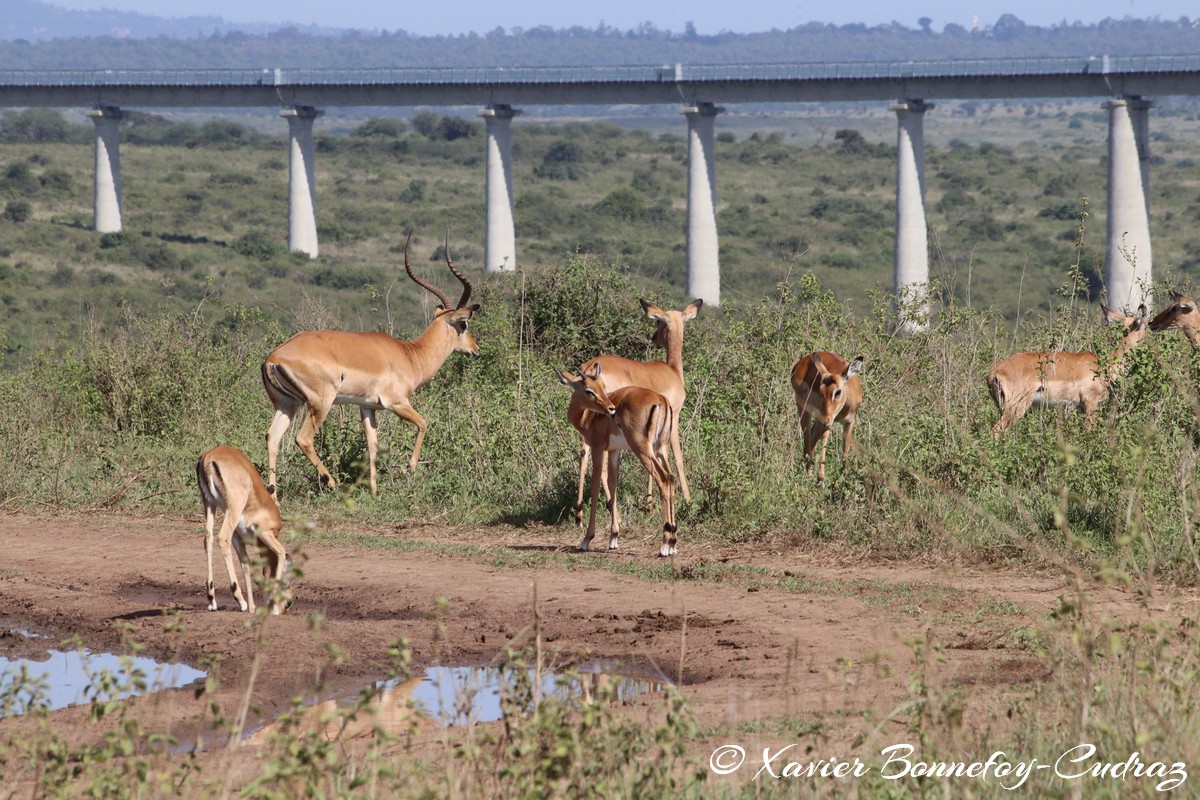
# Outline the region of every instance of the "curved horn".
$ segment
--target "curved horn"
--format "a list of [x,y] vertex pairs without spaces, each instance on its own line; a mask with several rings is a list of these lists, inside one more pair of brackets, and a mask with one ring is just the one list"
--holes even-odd
[[436,296],[440,300],[443,307],[450,309],[451,307],[448,296],[437,288],[426,281],[418,277],[413,271],[411,267],[409,255],[409,248],[412,233],[410,231],[407,238],[404,253],[404,263],[406,271],[410,278],[420,286]]
[[447,232],[444,250],[445,259],[448,267],[458,280],[462,283],[464,288],[463,293],[458,303],[454,308],[460,308],[464,307],[469,299],[472,292],[472,285],[454,266],[450,256],[449,249],[448,232]]

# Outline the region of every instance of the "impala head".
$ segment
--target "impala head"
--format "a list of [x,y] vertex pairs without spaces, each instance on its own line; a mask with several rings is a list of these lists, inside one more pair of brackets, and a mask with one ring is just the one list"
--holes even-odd
[[617,409],[606,392],[603,384],[599,379],[601,368],[599,364],[595,364],[591,370],[581,371],[577,374],[566,373],[556,370],[561,383],[584,398],[587,410],[606,415],[611,417],[616,415]]
[[448,234],[445,242],[444,253],[447,266],[463,286],[463,292],[457,304],[452,305],[448,296],[439,289],[416,275],[411,268],[409,249],[412,234],[409,232],[404,251],[404,260],[406,272],[412,280],[438,298],[439,304],[435,310],[434,318],[444,323],[449,328],[454,340],[453,348],[455,352],[464,353],[474,358],[479,356],[479,347],[468,329],[468,323],[471,317],[480,307],[479,303],[466,305],[472,292],[472,285],[454,266],[449,253]]
[[1148,322],[1148,311],[1143,303],[1138,308],[1136,316],[1128,316],[1102,305],[1102,312],[1107,323],[1121,325],[1124,332],[1122,342],[1127,348],[1137,345],[1147,334],[1152,327]]
[[670,335],[673,330],[681,332],[684,323],[694,318],[703,304],[703,299],[694,300],[680,311],[664,310],[641,298],[640,303],[647,317],[656,322],[657,326],[651,342],[657,347],[667,349]]
[[839,372],[832,372],[824,362],[817,351],[810,356],[819,376],[815,389],[819,396],[818,403],[820,414],[814,414],[822,424],[831,425],[845,404],[847,397],[847,382],[860,374],[863,366],[863,357],[859,356],[849,363]]
[[1200,344],[1200,311],[1197,311],[1196,302],[1189,296],[1172,290],[1171,295],[1171,303],[1152,319],[1149,324],[1150,331],[1164,331],[1178,328],[1184,330],[1194,345]]

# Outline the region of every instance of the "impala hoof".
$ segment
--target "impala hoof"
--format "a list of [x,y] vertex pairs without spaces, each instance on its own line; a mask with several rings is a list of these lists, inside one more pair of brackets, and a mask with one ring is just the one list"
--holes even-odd
[[615,537],[610,539],[608,546],[608,550],[615,550],[619,549],[619,540]]
[[589,541],[585,539],[578,545],[578,550],[582,552],[587,552],[589,549]]
[[676,547],[665,544],[661,546],[659,553],[660,557],[670,557],[676,555]]

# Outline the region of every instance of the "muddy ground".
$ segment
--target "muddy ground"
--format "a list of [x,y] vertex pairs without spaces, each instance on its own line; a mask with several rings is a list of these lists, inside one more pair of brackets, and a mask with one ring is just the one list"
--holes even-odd
[[[548,661],[556,665],[581,657],[602,657],[655,666],[673,680],[679,677],[692,706],[707,727],[786,718],[824,719],[828,739],[848,741],[863,728],[861,711],[877,721],[904,699],[916,656],[913,639],[927,634],[946,647],[934,673],[944,685],[968,685],[967,726],[982,727],[1006,715],[1009,690],[1052,675],[1056,663],[1026,644],[1071,591],[1063,577],[942,566],[838,564],[836,558],[767,547],[714,547],[682,542],[673,581],[654,581],[601,569],[571,570],[565,559],[536,558],[534,566],[494,566],[495,558],[442,554],[433,546],[402,553],[309,543],[292,613],[270,620],[251,703],[261,720],[286,710],[294,696],[310,696],[316,679],[351,690],[383,675],[388,644],[402,635],[411,643],[414,665],[481,665],[494,661],[508,644],[526,642],[532,634],[535,586]],[[145,645],[147,656],[202,667],[220,661],[219,703],[232,714],[248,682],[259,632],[235,606],[217,562],[219,611],[205,610],[203,534],[199,520],[7,514],[0,518],[0,633],[16,628],[60,640],[76,635],[95,651],[121,652],[123,636]],[[429,542],[486,545],[506,554],[568,552],[577,540],[576,529],[565,526],[529,529],[448,529],[426,526],[371,530],[374,535]],[[1089,613],[1132,623],[1151,615],[1184,618],[1195,606],[1192,594],[1159,592],[1147,606],[1133,593],[1092,585]],[[164,693],[151,704],[158,723],[185,741],[204,729],[211,717],[189,689]],[[617,554],[599,552],[586,556],[633,568],[656,560],[653,538],[633,535]],[[698,578],[705,565],[765,567],[755,580]],[[28,656],[47,641],[0,635],[0,656]],[[53,714],[67,723],[84,711],[67,708]],[[343,656],[334,664],[330,644]],[[310,625],[317,613],[325,624]]]

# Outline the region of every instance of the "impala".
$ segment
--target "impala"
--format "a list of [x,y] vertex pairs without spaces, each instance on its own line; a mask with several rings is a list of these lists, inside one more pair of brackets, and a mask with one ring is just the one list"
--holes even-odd
[[587,531],[579,546],[582,551],[587,551],[594,536],[598,497],[602,488],[610,511],[610,530],[609,549],[617,549],[620,523],[615,493],[619,472],[620,451],[629,449],[637,456],[659,489],[663,512],[663,537],[659,555],[664,557],[676,555],[677,531],[674,513],[675,482],[665,453],[674,425],[674,410],[664,395],[644,387],[628,386],[609,392],[600,379],[602,366],[594,363],[590,368],[581,368],[579,376],[558,372],[560,382],[572,390],[584,410],[591,412],[582,432],[594,456],[598,453],[599,459],[593,466],[591,511]]
[[1149,322],[1149,326],[1151,331],[1162,331],[1179,328],[1183,331],[1194,348],[1200,348],[1200,314],[1197,310],[1195,301],[1187,295],[1172,290],[1171,294],[1172,302]]
[[1147,335],[1147,309],[1141,305],[1136,316],[1127,316],[1106,307],[1102,307],[1104,318],[1110,323],[1123,325],[1124,334],[1107,365],[1102,368],[1093,352],[1064,352],[1052,351],[1015,353],[994,366],[987,378],[987,384],[1001,415],[993,430],[993,438],[997,439],[1033,406],[1076,406],[1082,411],[1089,426],[1094,425],[1096,408],[1108,397],[1111,382],[1120,372],[1128,355]]
[[812,453],[819,439],[821,445],[817,476],[819,484],[825,480],[825,454],[832,427],[839,422],[843,425],[843,458],[850,453],[856,414],[862,403],[863,397],[860,375],[863,365],[861,356],[850,362],[832,352],[816,351],[798,360],[790,375],[804,438],[803,459],[810,475],[812,470]]
[[480,304],[466,305],[472,291],[471,283],[454,268],[446,241],[445,258],[447,266],[464,287],[459,303],[452,305],[447,294],[413,274],[409,258],[410,233],[404,252],[405,269],[410,278],[441,301],[425,331],[414,341],[402,341],[382,332],[305,331],[297,334],[268,355],[262,367],[262,380],[275,411],[267,436],[268,454],[268,488],[275,491],[278,447],[294,416],[303,406],[307,411],[294,440],[316,468],[322,483],[332,487],[338,483],[320,459],[312,443],[333,404],[358,405],[368,453],[370,493],[377,494],[377,411],[387,409],[418,427],[409,469],[416,471],[427,426],[426,420],[411,406],[410,395],[433,378],[449,356],[456,351],[477,358],[480,350],[467,325]]
[[[219,509],[224,515],[217,540],[226,564],[231,590],[242,611],[254,612],[253,583],[247,544],[265,553],[264,575],[274,579],[286,591],[285,574],[290,564],[285,548],[279,538],[283,524],[275,498],[268,490],[255,467],[240,450],[227,446],[218,446],[201,455],[196,465],[197,480],[205,510],[205,548],[208,565],[207,585],[208,610],[217,610],[213,572],[213,546],[215,515]],[[272,598],[271,613],[277,616],[291,605],[290,599]],[[235,548],[242,567],[245,586],[244,598],[231,552],[231,545]]]
[[[683,375],[682,348],[684,323],[695,318],[704,301],[698,298],[679,311],[664,310],[644,300],[639,300],[646,316],[658,324],[651,342],[666,351],[667,361],[637,361],[614,355],[603,355],[585,362],[581,369],[586,370],[599,364],[603,369],[603,386],[610,393],[627,386],[638,386],[651,389],[666,398],[672,409],[673,422],[670,432],[670,444],[685,501],[690,501],[691,497],[683,462],[677,423],[686,397]],[[585,477],[591,449],[585,434],[581,450],[577,498],[575,509],[576,523],[582,526]],[[585,419],[590,415],[583,410],[584,398],[576,393],[572,398],[569,417],[575,427],[583,434]]]

